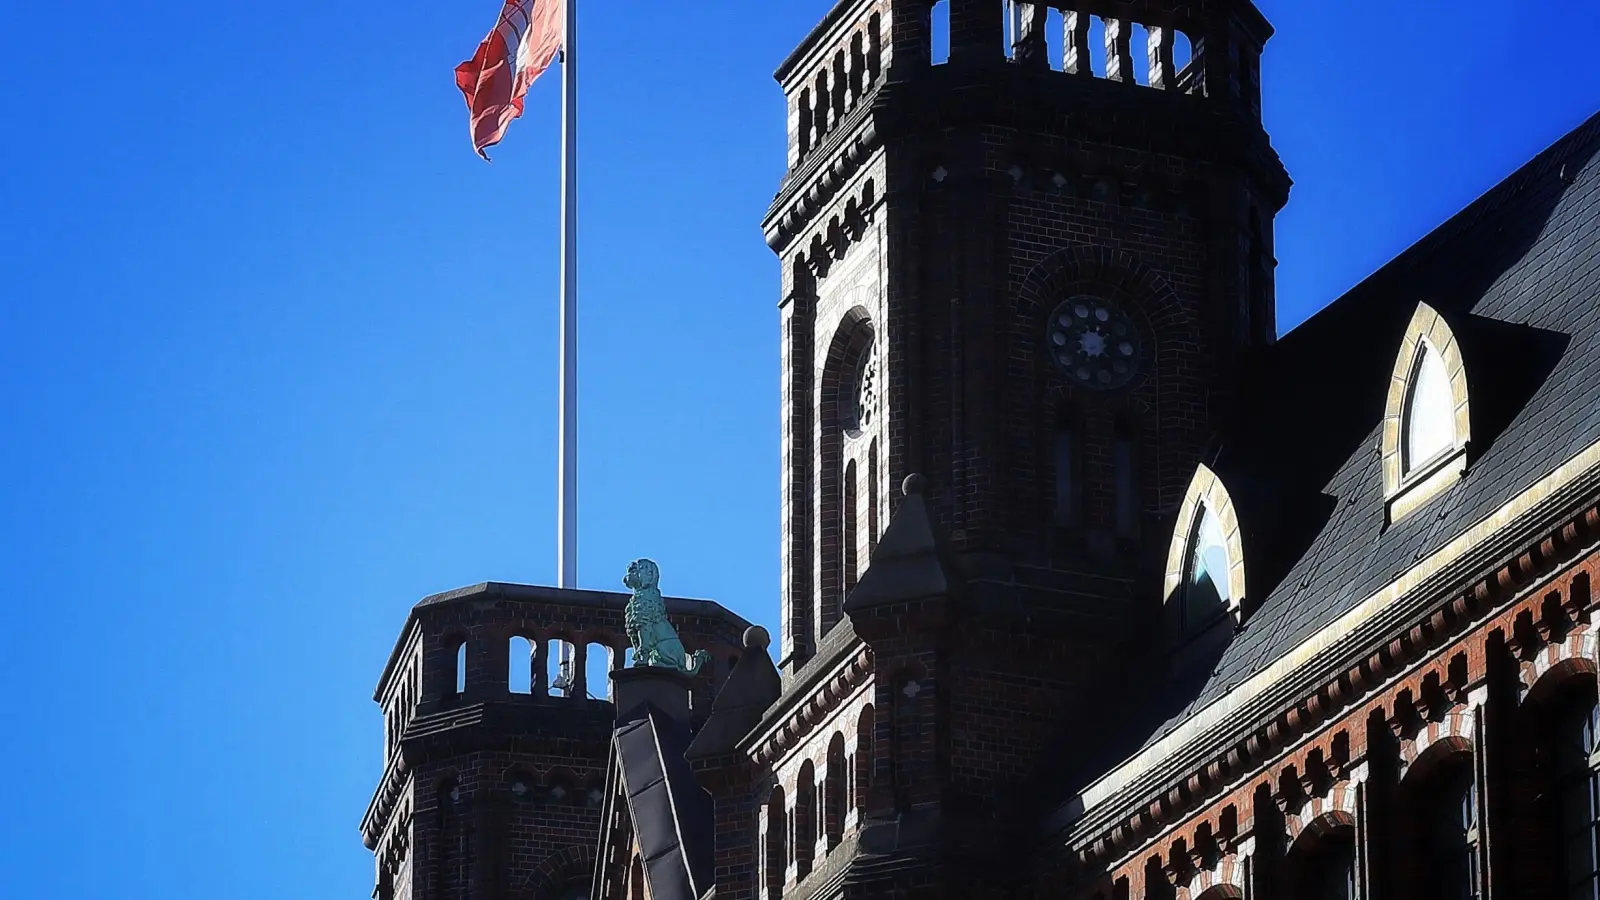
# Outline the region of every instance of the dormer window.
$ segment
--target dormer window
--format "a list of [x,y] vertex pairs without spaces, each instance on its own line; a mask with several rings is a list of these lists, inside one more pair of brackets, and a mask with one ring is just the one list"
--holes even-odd
[[1193,530],[1186,564],[1187,575],[1184,581],[1181,623],[1185,631],[1201,626],[1217,616],[1220,611],[1229,607],[1233,599],[1228,579],[1229,565],[1228,551],[1219,521],[1203,501],[1200,505],[1199,519]]
[[1404,410],[1404,432],[1403,469],[1409,474],[1425,467],[1453,448],[1455,444],[1454,406],[1448,374],[1439,355],[1424,338],[1416,352],[1416,361]]
[[1402,341],[1393,371],[1382,434],[1382,466],[1389,521],[1393,523],[1455,483],[1464,470],[1471,420],[1461,351],[1449,326],[1433,308],[1420,302]]
[[1243,548],[1237,513],[1227,490],[1212,470],[1201,464],[1192,479],[1179,511],[1178,528],[1170,544],[1165,578],[1166,620],[1175,640],[1187,640],[1227,614],[1236,622],[1242,621],[1246,587]]

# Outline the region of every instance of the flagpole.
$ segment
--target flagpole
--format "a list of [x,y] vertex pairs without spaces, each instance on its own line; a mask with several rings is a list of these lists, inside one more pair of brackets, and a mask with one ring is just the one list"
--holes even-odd
[[560,410],[558,471],[559,487],[558,510],[558,588],[576,588],[577,462],[577,302],[577,238],[576,153],[577,124],[576,31],[576,0],[565,0],[562,48],[561,159],[561,244],[560,281],[561,302],[560,325]]

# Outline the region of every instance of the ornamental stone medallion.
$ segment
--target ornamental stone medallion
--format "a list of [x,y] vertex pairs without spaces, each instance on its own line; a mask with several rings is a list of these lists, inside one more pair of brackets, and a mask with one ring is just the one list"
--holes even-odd
[[1080,295],[1062,302],[1051,315],[1046,328],[1046,349],[1058,370],[1076,385],[1095,390],[1110,390],[1127,384],[1137,372],[1141,346],[1140,335],[1132,319],[1114,302],[1098,297]]

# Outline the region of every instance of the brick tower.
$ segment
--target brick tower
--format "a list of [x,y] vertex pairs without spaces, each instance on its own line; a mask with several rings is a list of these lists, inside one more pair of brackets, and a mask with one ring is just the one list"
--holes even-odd
[[1259,59],[1272,28],[1248,0],[1004,3],[996,0],[842,0],[776,72],[788,101],[788,172],[762,226],[782,265],[783,576],[779,657],[785,695],[743,744],[767,777],[752,887],[758,897],[809,896],[817,880],[842,885],[845,896],[1002,896],[1019,886],[1015,849],[1030,842],[1041,768],[1063,777],[1098,763],[1130,662],[1161,646],[1161,572],[1180,500],[1221,423],[1243,362],[1274,341],[1272,221],[1286,201],[1290,182],[1260,123]]
[[788,172],[762,226],[782,264],[783,580],[780,665],[793,674],[840,618],[842,602],[865,569],[890,508],[892,488],[910,471],[926,475],[931,509],[972,582],[1024,588],[1028,604],[1115,627],[1139,577],[1160,563],[1171,517],[1217,420],[1235,368],[1249,348],[1274,341],[1272,223],[1290,184],[1260,122],[1259,58],[1272,28],[1248,0],[1086,2],[1071,6],[975,0],[842,0],[778,70],[788,105]]
[[[376,854],[375,900],[496,900],[507,898],[565,899],[588,896],[600,831],[606,771],[616,717],[608,679],[596,684],[600,672],[622,665],[628,644],[622,627],[626,594],[489,583],[428,597],[414,607],[385,668],[374,698],[385,711],[384,773],[361,825],[364,843]],[[693,681],[702,710],[741,651],[745,621],[711,601],[667,599],[668,613],[689,648],[707,650],[712,660]],[[569,643],[577,663],[566,672],[551,664],[559,642]]]

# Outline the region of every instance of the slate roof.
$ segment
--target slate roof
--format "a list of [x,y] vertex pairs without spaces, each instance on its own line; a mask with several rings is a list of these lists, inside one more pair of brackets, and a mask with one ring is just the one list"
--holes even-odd
[[[1226,429],[1211,464],[1240,510],[1251,607],[1243,632],[1213,644],[1196,666],[1170,679],[1145,708],[1159,717],[1133,726],[1112,763],[1156,740],[1324,627],[1421,558],[1439,549],[1600,437],[1600,160],[1600,118],[1598,113],[1388,264],[1252,360],[1234,424]],[[1462,344],[1472,415],[1469,469],[1462,481],[1387,528],[1380,451],[1380,428],[1395,355],[1419,300],[1437,309]]]
[[692,736],[687,723],[679,722],[647,703],[615,731],[614,748],[633,829],[643,860],[652,900],[695,900],[714,885],[713,807],[710,797],[695,781],[685,755]]

